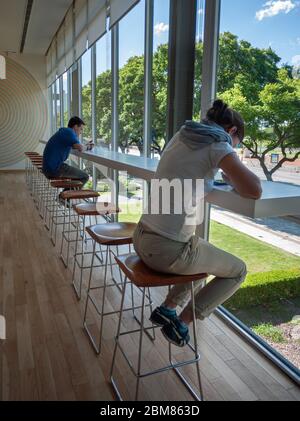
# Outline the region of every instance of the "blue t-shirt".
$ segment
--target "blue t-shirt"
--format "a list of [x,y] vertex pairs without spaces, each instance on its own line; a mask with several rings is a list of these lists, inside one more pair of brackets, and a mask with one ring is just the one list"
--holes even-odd
[[80,143],[78,138],[73,130],[69,128],[62,128],[54,134],[48,142],[44,151],[43,158],[43,169],[44,173],[52,175],[56,175],[64,162],[68,159],[72,146]]

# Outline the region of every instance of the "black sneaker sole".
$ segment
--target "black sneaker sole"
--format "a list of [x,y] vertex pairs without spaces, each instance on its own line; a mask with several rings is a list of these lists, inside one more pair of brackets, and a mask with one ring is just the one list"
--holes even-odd
[[160,322],[151,317],[153,316],[151,315],[149,319],[154,325],[161,327],[163,327],[168,324],[172,322],[172,319],[168,318],[168,317],[161,314],[160,314],[157,316],[164,320]]
[[161,329],[161,331],[166,340],[176,346],[180,348],[182,348],[186,346],[187,344],[188,346],[189,340],[187,342],[183,341],[180,345],[179,343],[174,341],[169,338],[170,337],[166,335],[163,329]]
[[155,320],[153,320],[150,316],[149,320],[153,323],[152,324],[159,327],[163,327],[167,324],[170,323],[166,321],[165,323],[160,323]]

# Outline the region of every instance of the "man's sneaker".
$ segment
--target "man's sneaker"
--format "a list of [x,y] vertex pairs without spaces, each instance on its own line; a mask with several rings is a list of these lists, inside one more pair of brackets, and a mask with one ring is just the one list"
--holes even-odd
[[168,324],[172,321],[177,318],[176,310],[169,309],[163,306],[160,306],[155,309],[152,313],[150,317],[150,321],[155,325],[162,327]]
[[183,347],[189,343],[190,339],[189,331],[187,326],[178,318],[174,319],[176,320],[170,322],[170,323],[163,326],[161,330],[165,338],[170,342],[175,345],[179,347]]

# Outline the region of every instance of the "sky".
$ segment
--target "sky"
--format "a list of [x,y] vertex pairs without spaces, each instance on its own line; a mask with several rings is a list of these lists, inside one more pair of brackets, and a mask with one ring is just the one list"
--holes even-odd
[[[275,0],[271,1],[259,0],[222,0],[220,28],[221,32],[229,31],[235,34],[240,38],[248,41],[254,46],[261,48],[268,48],[270,45],[282,59],[282,63],[295,64],[300,61],[300,0]],[[143,53],[144,43],[144,25],[143,20],[144,0],[142,0],[123,20],[120,25],[120,31],[122,35],[120,54],[120,63],[124,64],[131,55]],[[154,50],[161,43],[167,42],[168,38],[169,20],[169,0],[155,0],[154,23]],[[199,19],[198,32],[203,30],[203,7],[204,1],[198,0],[198,17]]]
[[260,48],[266,48],[270,46],[282,59],[282,63],[295,64],[300,64],[300,1],[296,0],[277,0],[273,1],[251,0],[222,0],[221,25],[221,32],[229,31],[237,35],[242,39],[249,41],[253,45]]
[[[260,48],[266,48],[271,47],[282,59],[282,64],[287,63],[291,65],[300,65],[300,0],[222,0],[220,28],[221,32],[228,31],[249,42],[254,46]],[[144,22],[145,0],[141,0],[135,8],[121,20],[119,28],[120,40],[120,68],[124,65],[131,56],[144,54]],[[170,0],[154,0],[154,52],[160,44],[168,42],[169,26],[169,8]],[[102,39],[98,51],[102,51],[101,57],[106,56],[98,66],[98,73],[110,67],[110,40],[106,41]],[[197,36],[203,32],[204,0],[198,0],[198,13]],[[84,66],[83,70],[85,82],[89,77],[90,69]]]

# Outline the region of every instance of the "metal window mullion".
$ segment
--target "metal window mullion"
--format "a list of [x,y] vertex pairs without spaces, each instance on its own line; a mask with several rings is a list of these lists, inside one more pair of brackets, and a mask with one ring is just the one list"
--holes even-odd
[[58,129],[57,120],[58,107],[57,104],[57,83],[56,81],[54,82],[55,86],[54,92],[55,94],[54,98],[55,100],[55,105],[54,109],[55,113],[55,132]]
[[168,110],[167,133],[167,143],[186,121],[192,119],[193,109],[193,101],[195,61],[195,48],[196,28],[197,4],[196,0],[173,0],[170,4],[170,23],[169,42],[168,65]]
[[212,103],[216,96],[217,78],[218,55],[219,45],[220,18],[221,0],[206,0],[205,9],[204,38],[202,73],[201,109],[201,113],[203,117],[205,116]]
[[72,89],[71,76],[71,72],[69,68],[67,75],[68,93],[68,120],[70,120],[71,116],[71,93]]
[[[80,58],[78,62],[78,105],[80,117],[82,118],[82,58]],[[83,161],[81,157],[79,160],[79,165],[80,169],[83,169]],[[82,136],[81,138],[81,142],[83,140]]]
[[145,7],[145,55],[144,53],[145,61],[144,84],[145,88],[144,97],[144,133],[143,137],[144,143],[144,156],[149,158],[151,153],[152,133],[152,121],[153,99],[152,89],[153,85],[153,42],[154,10],[154,0],[146,0]]
[[92,138],[94,143],[96,144],[96,134],[97,130],[96,125],[96,69],[96,45],[94,44],[91,48],[91,67],[92,87],[92,99],[91,97],[92,104],[91,108],[92,112]]
[[49,130],[50,128],[50,133],[52,136],[53,130],[53,100],[52,98],[53,94],[52,87],[51,85],[48,89],[48,107],[49,119],[50,125]]
[[52,118],[52,127],[53,131],[52,134],[54,134],[56,130],[57,123],[57,119],[56,102],[56,83],[52,84],[52,113],[53,111]]
[[111,54],[112,62],[112,151],[118,151],[119,141],[119,26],[117,23],[112,29],[112,56]]
[[78,62],[78,99],[78,105],[80,117],[82,118],[82,59],[80,58]]
[[59,81],[60,99],[60,123],[61,127],[64,127],[64,103],[63,86],[63,78],[64,77],[60,76]]
[[[92,93],[91,103],[92,119],[92,135],[93,143],[95,143],[96,145],[97,139],[97,131],[96,122],[97,124],[96,117],[96,70],[97,72],[96,63],[96,44],[94,44],[91,48],[91,75],[92,81],[91,79]],[[96,190],[97,188],[97,173],[95,165],[93,164],[92,168],[93,172],[93,189]]]
[[[112,79],[112,143],[112,151],[118,152],[119,140],[119,24],[116,24],[112,29],[111,55]],[[118,208],[119,204],[119,172],[114,170],[112,174],[113,181],[116,188],[113,194],[112,200]],[[118,220],[118,214],[117,217]]]

